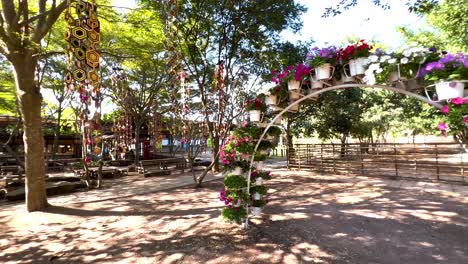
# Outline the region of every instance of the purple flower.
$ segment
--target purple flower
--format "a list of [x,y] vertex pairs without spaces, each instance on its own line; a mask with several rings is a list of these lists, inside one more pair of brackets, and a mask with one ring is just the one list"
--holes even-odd
[[439,62],[443,64],[446,64],[447,63],[455,60],[455,56],[451,54],[447,54],[447,55],[440,59]]
[[429,51],[432,52],[436,52],[437,51],[436,47],[433,46],[429,48]]
[[380,55],[384,52],[379,48],[378,47],[375,51],[375,52],[376,55]]

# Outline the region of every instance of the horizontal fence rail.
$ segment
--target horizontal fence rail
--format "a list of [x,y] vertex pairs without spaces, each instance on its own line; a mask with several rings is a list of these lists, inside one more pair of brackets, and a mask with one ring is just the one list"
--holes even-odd
[[371,176],[378,176],[398,178],[406,178],[424,180],[433,180],[457,182],[468,184],[468,174],[467,170],[468,160],[468,154],[459,144],[449,143],[426,143],[408,144],[394,143],[358,144],[294,144],[288,151],[288,166],[292,168],[318,170],[316,171],[329,172],[341,174]]

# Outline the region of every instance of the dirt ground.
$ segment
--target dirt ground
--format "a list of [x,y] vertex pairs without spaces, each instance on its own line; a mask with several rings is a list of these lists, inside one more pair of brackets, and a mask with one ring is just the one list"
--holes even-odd
[[311,173],[288,172],[276,169],[273,180],[268,182],[270,201],[263,216],[252,220],[251,228],[246,232],[237,226],[222,222],[218,217],[222,206],[217,196],[222,185],[220,181],[209,182],[201,189],[186,187],[121,198],[105,198],[100,201],[84,201],[56,204],[46,213],[26,213],[22,211],[0,210],[0,263],[336,263],[468,263],[468,199],[462,196],[457,197],[378,186],[365,186],[358,184],[314,177]]

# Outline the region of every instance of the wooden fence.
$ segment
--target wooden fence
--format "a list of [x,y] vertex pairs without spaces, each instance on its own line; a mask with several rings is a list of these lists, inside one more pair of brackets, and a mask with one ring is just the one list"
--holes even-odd
[[390,144],[376,144],[372,146],[368,146],[360,144],[346,144],[343,149],[341,144],[296,144],[288,150],[288,164],[289,168],[310,169],[325,172],[331,172],[341,174],[371,176],[378,176],[400,178],[407,178],[423,180],[434,180],[460,182],[468,184],[468,155],[459,144],[445,143],[407,144],[392,143]]

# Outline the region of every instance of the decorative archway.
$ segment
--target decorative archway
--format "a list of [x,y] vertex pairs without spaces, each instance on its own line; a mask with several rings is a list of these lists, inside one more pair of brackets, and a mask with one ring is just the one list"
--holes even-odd
[[[325,92],[343,89],[352,88],[375,88],[387,90],[398,93],[418,99],[440,109],[444,106],[438,103],[439,102],[432,101],[425,97],[405,90],[403,89],[390,86],[382,85],[372,85],[364,84],[350,83],[346,84],[337,85],[317,90],[299,99],[286,107],[277,114],[272,118],[263,131],[254,148],[253,153],[256,153],[262,140],[263,140],[266,135],[268,130],[274,123],[276,119],[280,118],[293,107],[300,104],[308,99],[313,98]],[[254,155],[251,155],[249,163],[249,168],[247,176],[247,194],[250,195],[251,178],[251,174],[254,161]],[[247,214],[244,227],[248,229],[249,213],[249,208],[247,204],[246,207]]]

